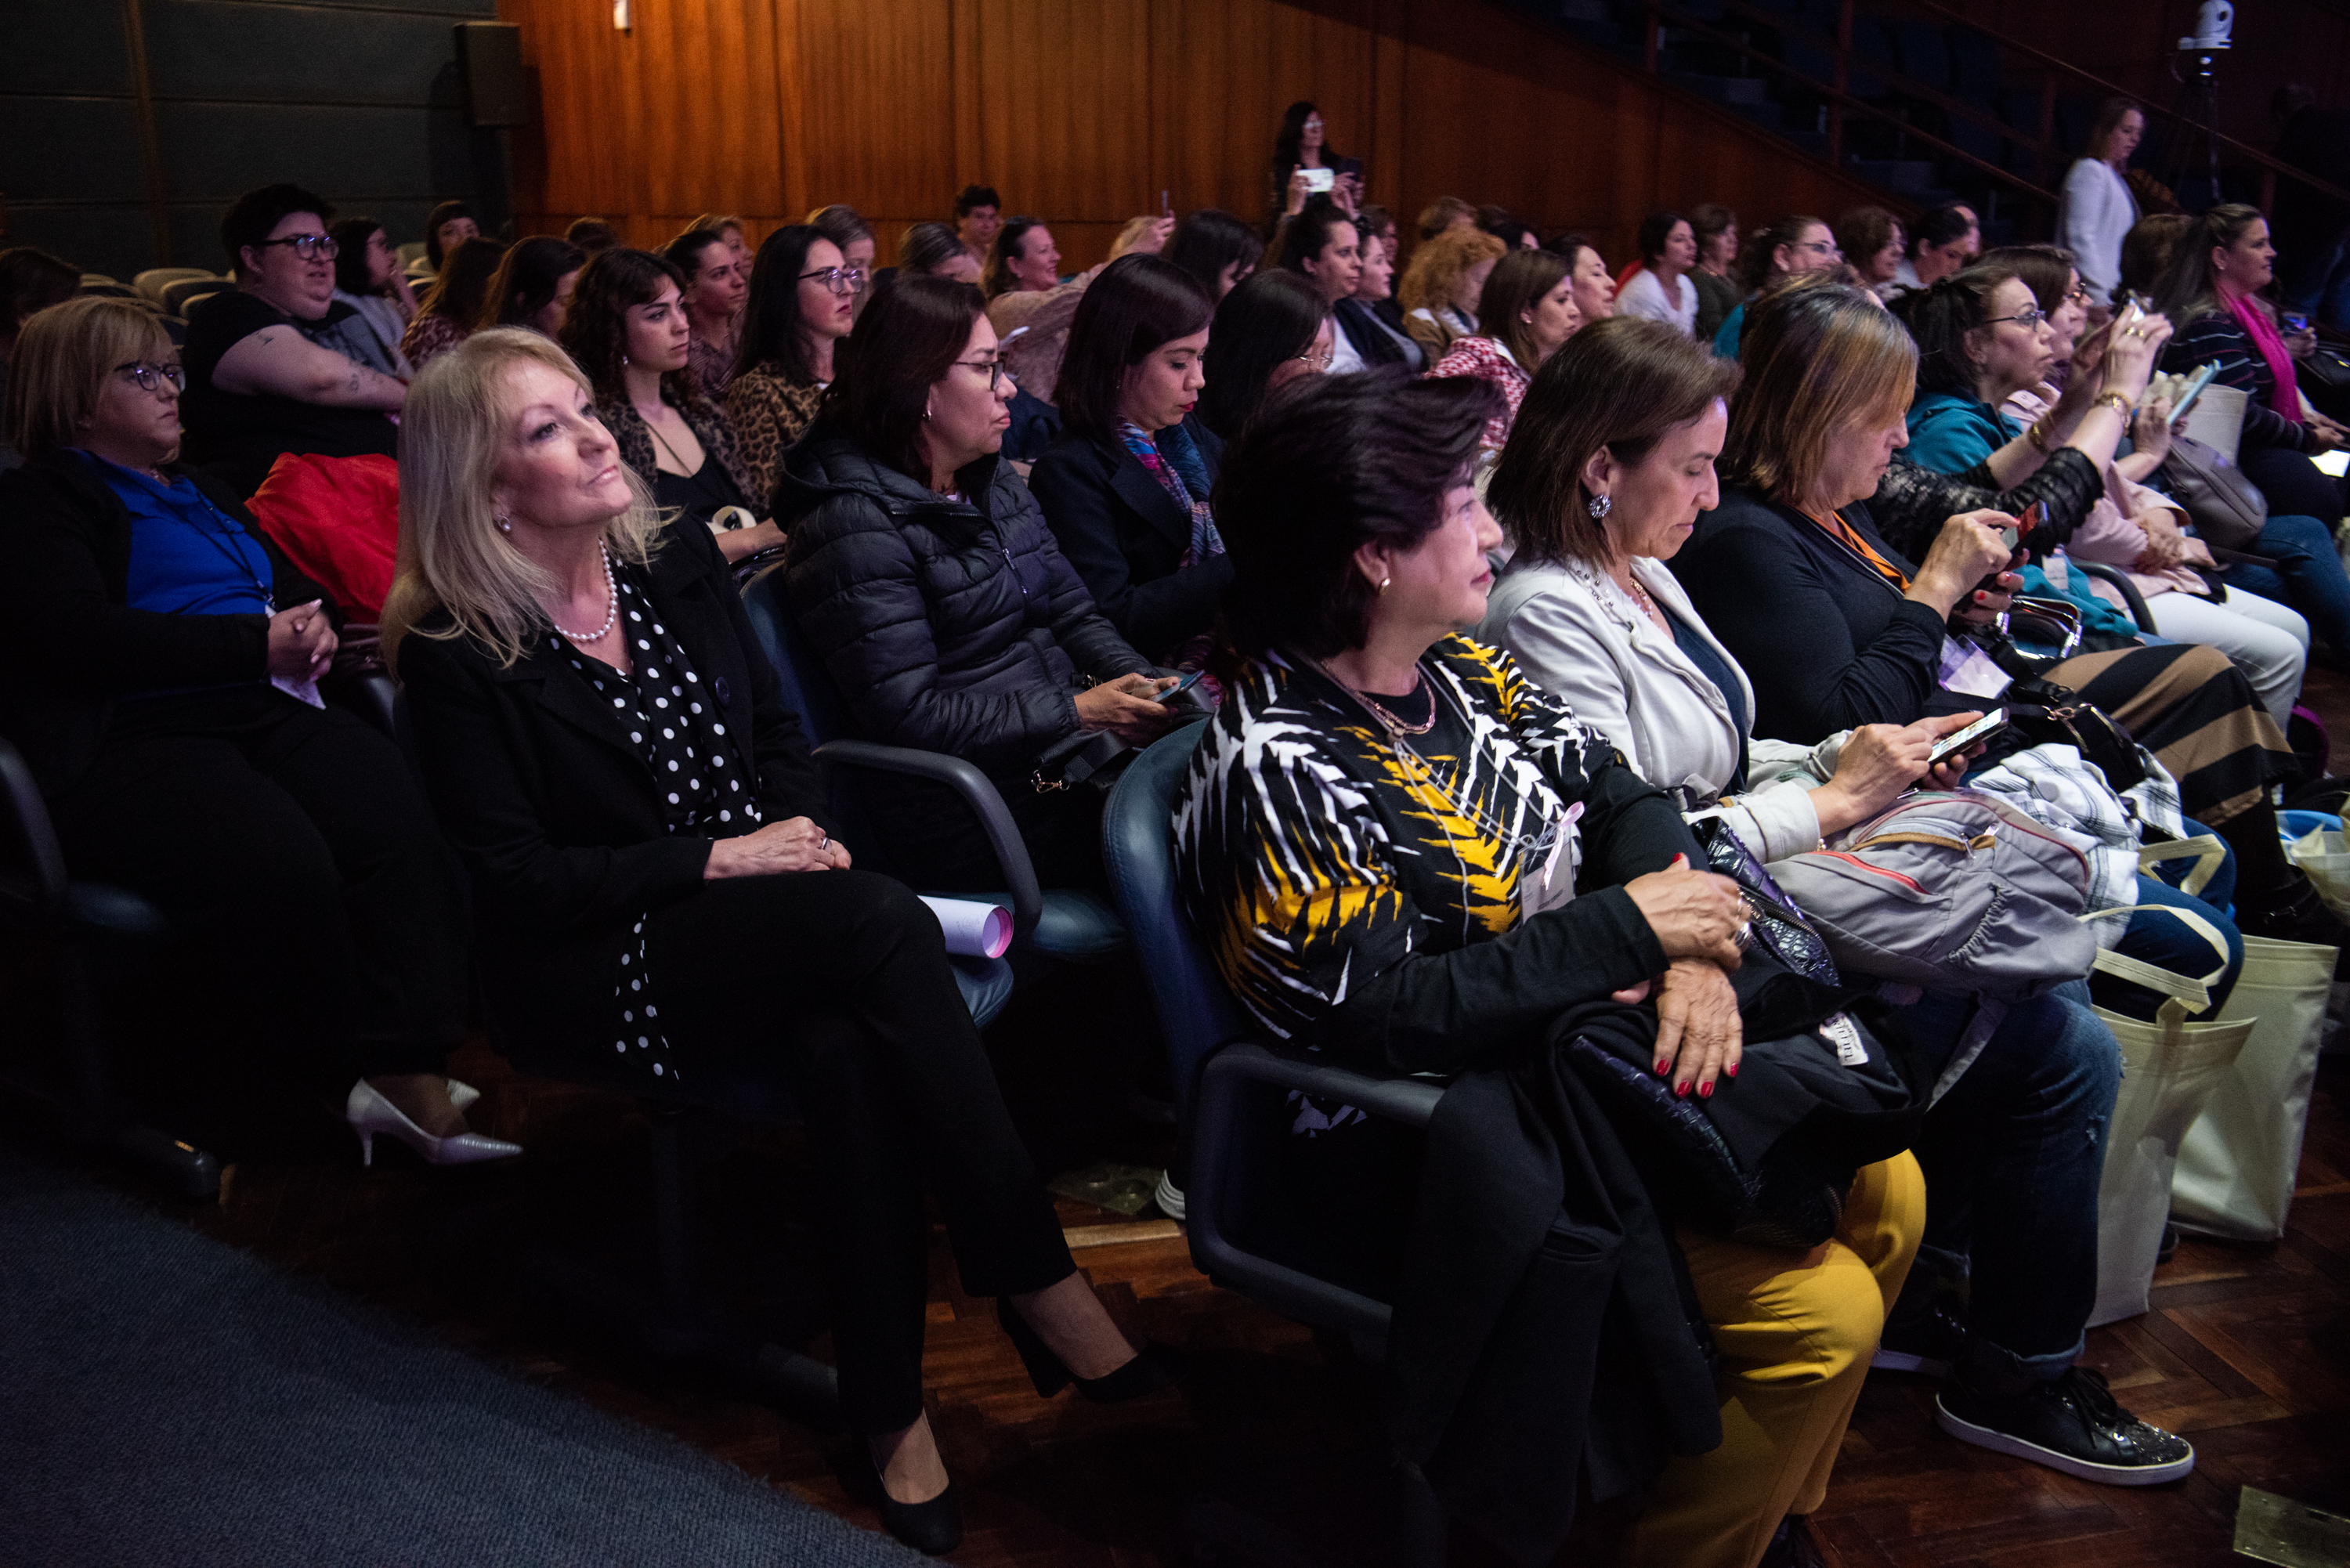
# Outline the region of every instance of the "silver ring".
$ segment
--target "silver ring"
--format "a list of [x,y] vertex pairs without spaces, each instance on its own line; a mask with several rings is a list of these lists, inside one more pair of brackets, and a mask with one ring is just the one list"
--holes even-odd
[[820,836],[818,847],[819,851],[828,849],[830,843],[828,836]]

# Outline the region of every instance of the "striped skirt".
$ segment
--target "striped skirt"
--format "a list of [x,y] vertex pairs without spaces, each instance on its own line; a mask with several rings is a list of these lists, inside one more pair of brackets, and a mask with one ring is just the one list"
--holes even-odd
[[2209,645],[2178,644],[2082,655],[2044,671],[2045,679],[2069,688],[2122,724],[2178,781],[2186,815],[2210,825],[2224,822],[2263,801],[2267,785],[2293,773],[2293,758],[2284,736],[2226,654]]

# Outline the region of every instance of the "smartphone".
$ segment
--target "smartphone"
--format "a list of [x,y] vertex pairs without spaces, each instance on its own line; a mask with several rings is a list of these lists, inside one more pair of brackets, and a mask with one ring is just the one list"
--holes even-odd
[[1998,734],[2008,727],[2009,722],[2004,711],[1994,710],[1975,722],[1937,742],[1929,752],[1929,765],[1933,766],[1981,742]]
[[2310,319],[2306,315],[2297,314],[2286,314],[2282,316],[2282,322],[2287,331],[2297,335],[2308,331],[2310,325]]
[[2189,386],[2171,410],[2170,418],[2173,424],[2185,418],[2205,389],[2215,379],[2220,369],[2219,361],[2213,360],[2199,368],[2190,379]]
[[1308,193],[1326,193],[1334,188],[1336,181],[1336,171],[1327,168],[1303,171]]
[[1161,195],[1160,211],[1162,214],[1171,215],[1171,204],[1170,201],[1170,191],[1162,187]]
[[1193,670],[1183,676],[1175,686],[1169,688],[1155,699],[1162,705],[1170,704],[1183,693],[1189,691],[1203,678],[1205,670]]

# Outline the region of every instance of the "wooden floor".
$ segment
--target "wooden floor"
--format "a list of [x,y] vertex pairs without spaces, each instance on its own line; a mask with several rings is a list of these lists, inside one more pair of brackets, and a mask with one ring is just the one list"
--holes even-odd
[[[1307,1331],[1207,1282],[1173,1223],[1062,1204],[1078,1262],[1129,1327],[1191,1350],[1196,1370],[1187,1386],[1126,1407],[1092,1408],[1072,1393],[1039,1402],[984,1303],[961,1295],[942,1236],[935,1238],[927,1370],[932,1419],[965,1496],[970,1532],[955,1563],[1031,1568],[1130,1568],[1190,1562],[1185,1530],[1201,1527],[1234,1543],[1217,1562],[1382,1563],[1388,1536],[1375,1373]],[[2095,1487],[1954,1442],[1931,1428],[1929,1385],[1903,1376],[1871,1376],[1816,1527],[1833,1562],[1848,1568],[1887,1565],[2214,1564],[2230,1562],[2237,1490],[2245,1484],[2350,1512],[2350,1057],[2322,1069],[2288,1236],[2271,1246],[2185,1242],[2158,1276],[2152,1314],[2090,1334],[2087,1358],[2140,1415],[2192,1438],[2199,1468],[2185,1483],[2136,1490]],[[394,1147],[369,1173],[328,1108],[217,1134],[236,1154],[218,1207],[177,1210],[191,1226],[417,1317],[452,1341],[615,1413],[659,1428],[862,1525],[877,1526],[872,1508],[842,1478],[847,1439],[810,1430],[736,1385],[636,1353],[543,1298],[544,1258],[640,1265],[649,1251],[643,1126],[625,1101],[514,1075],[477,1043],[454,1069],[486,1092],[475,1127],[525,1144],[528,1156],[505,1166],[431,1171]],[[1132,990],[1114,977],[1082,978],[1021,997],[989,1034],[1015,1114],[1048,1170],[1114,1158],[1161,1164],[1172,1136],[1124,1109]],[[727,1310],[777,1339],[827,1354],[810,1280],[802,1147],[785,1130],[743,1137],[703,1168],[699,1190],[702,1263]],[[40,1139],[45,1125],[15,1103],[0,1107],[0,1135]],[[2336,737],[2350,735],[2350,684],[2324,680]],[[144,1189],[93,1164],[92,1172],[134,1194]]]

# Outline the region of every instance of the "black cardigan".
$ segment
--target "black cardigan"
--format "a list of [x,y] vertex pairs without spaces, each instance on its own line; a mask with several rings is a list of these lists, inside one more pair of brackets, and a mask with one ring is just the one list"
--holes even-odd
[[[1232,569],[1229,556],[1218,556],[1183,570],[1177,566],[1191,540],[1191,519],[1115,435],[1104,439],[1066,430],[1037,462],[1028,482],[1062,553],[1084,582],[1097,607],[1128,643],[1150,658],[1162,659],[1189,639],[1208,631]],[[1192,415],[1183,422],[1213,477],[1221,462],[1223,442]]]
[[[1908,724],[1923,716],[1938,687],[1945,618],[1909,599],[1802,514],[1742,491],[1724,491],[1718,509],[1700,515],[1692,537],[1669,563],[1708,628],[1745,669],[1755,691],[1754,735],[1811,744],[1840,730],[1867,723]],[[1916,567],[1879,535],[1864,504],[1843,508],[1844,518],[1893,565],[1912,576]]]
[[[0,475],[0,555],[9,565],[0,575],[0,618],[7,655],[0,678],[0,727],[23,751],[45,794],[58,795],[80,778],[104,739],[117,699],[151,689],[265,680],[268,618],[258,615],[195,615],[139,610],[127,605],[127,577],[131,548],[130,510],[87,461],[70,452],[53,451]],[[178,462],[162,472],[187,480],[259,543],[270,560],[274,599],[283,608],[319,599],[339,627],[342,617],[326,590],[289,563],[231,490],[203,472]]]
[[[712,839],[669,835],[659,790],[640,751],[550,636],[539,635],[518,662],[505,669],[477,641],[411,634],[397,648],[398,671],[407,689],[414,755],[444,831],[473,877],[484,990],[493,1020],[509,1041],[575,1050],[608,1033],[612,959],[630,921],[700,892]],[[796,716],[783,707],[777,676],[758,647],[712,535],[700,525],[671,529],[650,569],[650,600],[720,706],[736,762],[755,781],[766,822],[806,815],[836,836]],[[446,627],[446,616],[435,616],[421,630]]]

